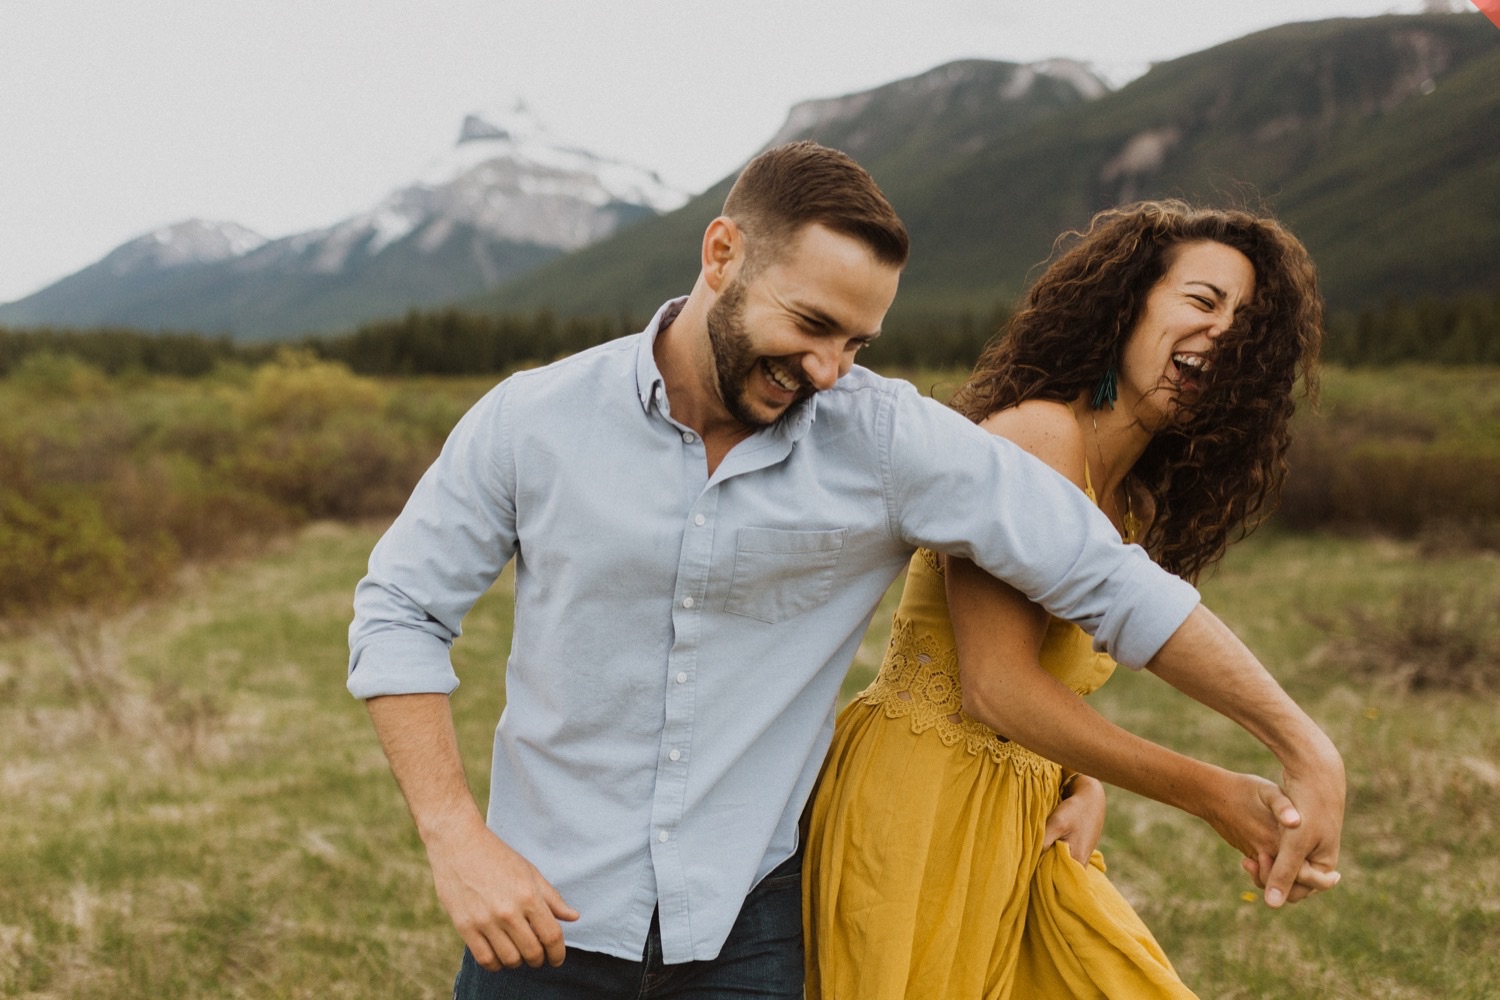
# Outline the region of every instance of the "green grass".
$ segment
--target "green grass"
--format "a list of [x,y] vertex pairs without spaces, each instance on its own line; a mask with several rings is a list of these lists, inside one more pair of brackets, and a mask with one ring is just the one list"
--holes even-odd
[[[0,995],[24,997],[410,997],[443,994],[461,947],[434,898],[422,849],[360,706],[342,688],[351,594],[379,528],[316,521],[255,555],[184,564],[171,588],[112,617],[77,612],[0,632]],[[1500,994],[1500,635],[1489,635],[1472,670],[1485,672],[1489,694],[1408,690],[1399,676],[1385,676],[1382,644],[1404,636],[1431,644],[1456,643],[1468,624],[1493,631],[1500,607],[1500,545],[1476,550],[1425,535],[1410,542],[1264,531],[1236,549],[1205,590],[1208,601],[1259,653],[1346,753],[1351,793],[1340,889],[1280,914],[1248,902],[1234,855],[1201,823],[1123,792],[1112,792],[1105,848],[1113,876],[1155,930],[1189,983],[1205,997],[1480,997]],[[1500,460],[1500,390],[1492,369],[1330,371],[1319,432],[1346,452],[1361,442],[1458,454],[1470,481]],[[127,382],[18,407],[15,434],[43,427],[53,442],[77,432],[80,455],[107,454],[109,432],[144,450],[153,436],[195,432],[214,444],[214,397],[245,391],[229,377],[206,383]],[[1105,713],[1149,737],[1226,765],[1275,775],[1270,757],[1243,733],[1149,677],[1122,673],[1094,698]],[[472,785],[482,802],[511,626],[508,576],[472,612],[454,656],[463,681],[453,705]],[[491,379],[383,382],[392,419],[434,441]],[[849,698],[878,668],[897,591],[893,588],[858,653],[842,693]],[[943,399],[959,381],[952,371],[908,372],[908,378]],[[1417,632],[1410,595],[1425,594],[1447,630]]]
[[[257,559],[198,573],[173,597],[106,621],[85,619],[0,641],[0,972],[0,994],[24,997],[411,997],[443,994],[461,947],[432,893],[424,855],[362,709],[342,688],[350,594],[378,530],[319,523]],[[1263,656],[1345,751],[1351,794],[1340,889],[1279,913],[1240,898],[1250,885],[1205,824],[1115,790],[1104,846],[1115,879],[1157,933],[1188,982],[1205,997],[1483,997],[1500,990],[1500,703],[1493,697],[1407,693],[1393,683],[1354,681],[1328,657],[1355,608],[1391,607],[1414,582],[1450,596],[1479,589],[1500,600],[1500,559],[1490,556],[1428,558],[1413,544],[1270,534],[1245,543],[1206,590],[1208,600]],[[1274,773],[1267,755],[1245,735],[1148,676],[1121,673],[1095,697],[1106,713],[1157,740],[1228,765]],[[509,580],[505,577],[471,614],[455,656],[463,683],[453,702],[471,783],[483,802],[490,738],[502,699],[500,673],[510,630]],[[889,598],[855,664],[846,693],[860,686],[877,666],[889,618]]]
[[[1386,542],[1272,534],[1246,543],[1205,591],[1205,599],[1243,636],[1340,746],[1348,766],[1350,797],[1341,868],[1345,878],[1337,890],[1279,914],[1238,898],[1248,886],[1235,869],[1233,851],[1213,841],[1201,824],[1124,792],[1114,791],[1105,848],[1115,877],[1159,936],[1186,979],[1208,997],[1486,997],[1500,989],[1500,734],[1500,699],[1445,692],[1410,694],[1394,680],[1356,680],[1332,653],[1370,651],[1367,638],[1351,630],[1355,609],[1394,611],[1401,594],[1416,586],[1455,604],[1475,592],[1500,604],[1500,560],[1493,555],[1426,559],[1417,547]],[[1275,776],[1274,761],[1248,737],[1148,676],[1120,676],[1094,699],[1109,716],[1154,739],[1223,764]],[[1500,676],[1500,662],[1491,659],[1485,669]]]
[[[0,686],[7,694],[0,727],[6,807],[0,828],[0,994],[20,996],[188,997],[415,996],[433,994],[455,966],[459,947],[433,897],[421,850],[359,704],[340,685],[350,596],[375,532],[320,524],[255,562],[206,573],[173,599],[111,622],[83,621],[0,644]],[[475,666],[457,703],[466,745],[476,748],[493,722],[498,687]],[[470,658],[503,642],[507,602],[485,601],[476,612]],[[482,788],[487,755],[474,753],[474,780]]]

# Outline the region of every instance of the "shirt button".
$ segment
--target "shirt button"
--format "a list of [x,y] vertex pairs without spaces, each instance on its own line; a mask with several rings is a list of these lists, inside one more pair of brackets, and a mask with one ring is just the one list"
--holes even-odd
[[680,760],[681,756],[681,751],[675,748],[669,752],[669,757],[673,762]]
[[694,517],[693,522],[696,526],[703,526],[706,522],[705,515],[699,514]]
[[690,444],[696,441],[696,435],[692,432],[682,432],[682,440],[686,443]]
[[657,838],[660,843],[666,843],[669,838],[668,832],[663,830],[664,831],[660,831]]
[[687,676],[686,672],[679,672],[676,676],[675,680],[679,684],[684,684],[687,680]]
[[694,606],[695,602],[693,598],[690,596],[683,599],[682,606],[685,608],[690,609]]

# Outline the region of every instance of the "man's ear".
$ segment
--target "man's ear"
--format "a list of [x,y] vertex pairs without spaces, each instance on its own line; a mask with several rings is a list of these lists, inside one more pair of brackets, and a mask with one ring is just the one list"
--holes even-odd
[[715,292],[721,292],[743,264],[745,249],[744,235],[732,219],[726,216],[719,216],[708,225],[703,238],[701,257],[701,272],[706,284]]

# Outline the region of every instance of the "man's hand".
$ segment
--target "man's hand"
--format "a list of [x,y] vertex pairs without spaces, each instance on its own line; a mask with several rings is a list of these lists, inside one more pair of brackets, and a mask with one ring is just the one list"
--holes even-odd
[[531,863],[499,839],[487,826],[467,786],[446,694],[423,693],[370,698],[367,708],[396,780],[407,802],[427,850],[438,897],[477,962],[490,971],[527,964],[537,968],[544,960],[555,966],[564,960],[564,940],[558,920],[573,921],[579,917]]
[[1340,881],[1337,865],[1345,802],[1345,776],[1341,758],[1335,751],[1318,762],[1297,769],[1286,767],[1283,777],[1287,793],[1298,805],[1299,823],[1284,825],[1273,859],[1247,857],[1244,868],[1264,890],[1267,904],[1275,908],[1285,902],[1298,902],[1314,891],[1331,888]]
[[430,838],[427,847],[437,895],[478,964],[489,971],[521,966],[561,965],[565,953],[563,933],[558,921],[578,920],[578,915],[532,864],[498,838],[483,823],[449,835]]
[[[1284,770],[1283,781],[1288,793],[1299,806],[1304,821],[1295,828],[1284,831],[1278,855],[1267,879],[1266,899],[1269,905],[1276,906],[1283,900],[1297,901],[1308,893],[1299,890],[1306,879],[1303,873],[1309,865],[1332,883],[1328,885],[1317,884],[1314,888],[1326,888],[1338,882],[1337,866],[1345,807],[1346,779],[1342,759],[1329,745],[1329,755],[1316,764],[1295,770],[1289,766]],[[1298,885],[1291,884],[1295,876]]]
[[1043,853],[1059,840],[1065,841],[1072,857],[1081,864],[1087,865],[1102,836],[1105,817],[1105,798],[1103,786],[1097,779],[1080,774],[1074,778],[1069,795],[1061,801],[1048,817],[1044,832]]
[[[1327,833],[1308,836],[1311,825],[1287,793],[1270,781],[1252,775],[1227,772],[1224,796],[1202,815],[1225,841],[1245,855],[1242,866],[1260,888],[1266,889],[1266,904],[1277,908],[1285,902],[1297,902],[1316,891],[1332,888],[1340,877],[1327,858]],[[1333,859],[1336,863],[1338,831],[1332,833]],[[1279,881],[1269,881],[1261,873],[1278,873]],[[1314,845],[1319,853],[1315,857],[1311,852]],[[1313,845],[1303,851],[1302,844]],[[1272,888],[1280,891],[1273,896]]]

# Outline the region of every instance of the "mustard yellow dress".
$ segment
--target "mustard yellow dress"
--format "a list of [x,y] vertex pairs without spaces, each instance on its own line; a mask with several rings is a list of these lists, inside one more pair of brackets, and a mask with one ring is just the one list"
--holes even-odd
[[[962,714],[954,636],[949,620],[940,557],[924,549],[913,557],[882,668],[874,682],[842,712],[811,809],[804,864],[807,1000],[1114,998],[1193,998],[1138,915],[1106,878],[1103,858],[1096,850],[1089,865],[1078,864],[1060,841],[1043,855],[1044,823],[1061,796],[1061,768]],[[1108,656],[1094,653],[1089,637],[1070,623],[1052,620],[1041,653],[1042,665],[1080,695],[1096,690],[1116,666]]]

